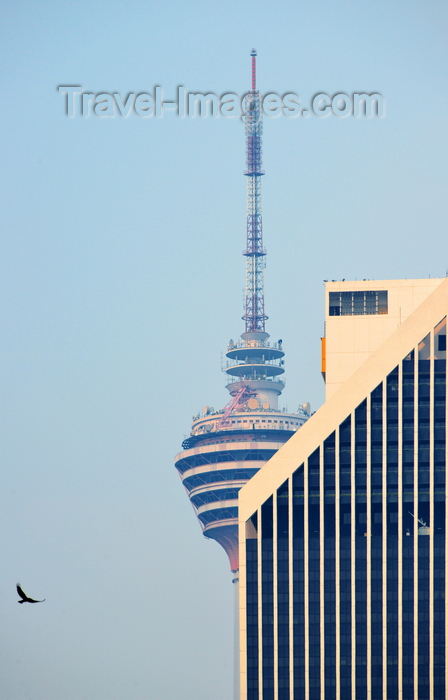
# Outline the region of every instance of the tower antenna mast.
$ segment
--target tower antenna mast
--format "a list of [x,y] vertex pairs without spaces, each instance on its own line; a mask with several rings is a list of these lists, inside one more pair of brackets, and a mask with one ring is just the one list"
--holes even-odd
[[263,246],[262,231],[261,176],[265,173],[262,169],[262,119],[260,94],[256,88],[256,50],[252,49],[251,53],[252,61],[252,90],[246,97],[246,169],[244,173],[247,177],[247,236],[246,249],[243,254],[246,258],[246,279],[245,312],[243,317],[246,333],[265,332],[265,321],[269,318],[265,315],[264,304],[264,285],[263,274],[266,252]]

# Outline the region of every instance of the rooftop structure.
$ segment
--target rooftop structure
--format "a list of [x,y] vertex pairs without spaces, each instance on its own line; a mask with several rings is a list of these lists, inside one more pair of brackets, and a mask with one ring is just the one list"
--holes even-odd
[[322,340],[322,371],[326,385],[326,399],[330,398],[335,392],[353,373],[408,317],[428,296],[440,283],[440,279],[428,278],[424,279],[335,281],[327,283],[325,289],[325,336]]

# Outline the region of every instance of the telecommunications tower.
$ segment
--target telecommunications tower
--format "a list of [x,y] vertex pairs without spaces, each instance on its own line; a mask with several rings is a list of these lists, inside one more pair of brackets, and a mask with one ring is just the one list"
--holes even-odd
[[246,248],[243,254],[246,259],[246,285],[244,314],[245,330],[238,341],[229,340],[226,357],[227,388],[231,397],[226,406],[220,411],[206,405],[202,412],[194,417],[190,435],[182,444],[183,450],[176,458],[176,466],[205,536],[216,540],[224,549],[229,557],[231,570],[235,575],[238,570],[238,491],[275,453],[309,417],[309,404],[299,405],[297,413],[288,413],[278,407],[278,399],[285,385],[281,378],[284,372],[284,353],[281,340],[271,343],[265,328],[267,317],[265,313],[263,277],[266,252],[263,246],[262,229],[261,178],[264,174],[262,167],[262,108],[260,94],[256,87],[256,52],[254,48],[251,52],[252,70],[252,87],[245,100],[246,149],[247,207],[247,227]]

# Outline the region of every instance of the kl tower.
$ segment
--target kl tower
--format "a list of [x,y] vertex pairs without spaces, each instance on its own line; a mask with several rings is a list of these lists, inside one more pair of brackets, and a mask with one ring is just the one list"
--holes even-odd
[[[251,49],[252,86],[245,99],[246,153],[247,203],[246,248],[243,254],[246,260],[245,312],[243,317],[245,328],[238,341],[229,340],[226,356],[227,389],[231,398],[221,411],[205,405],[202,413],[194,416],[190,436],[182,442],[183,451],[175,457],[175,464],[195,511],[205,537],[216,540],[225,550],[229,558],[234,584],[238,582],[238,491],[306,421],[310,412],[309,404],[299,405],[297,413],[287,413],[279,407],[279,398],[284,388],[284,355],[282,339],[272,343],[265,328],[266,322],[263,275],[266,257],[262,232],[261,179],[264,174],[262,167],[262,108],[260,94],[256,87],[256,49]],[[235,648],[235,700],[238,696],[237,642]],[[235,585],[235,610],[237,615],[238,606],[237,595],[239,586]],[[238,621],[235,617],[235,633],[238,640]]]

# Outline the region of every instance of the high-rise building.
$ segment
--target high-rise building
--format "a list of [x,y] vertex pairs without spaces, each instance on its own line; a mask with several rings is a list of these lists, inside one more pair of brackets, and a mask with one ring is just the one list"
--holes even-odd
[[327,385],[327,401],[239,493],[240,573],[240,656],[241,700],[443,700],[446,696],[447,509],[446,504],[446,320],[448,313],[448,279],[336,282],[326,284],[326,335],[322,343],[322,369]]
[[309,404],[299,405],[297,412],[289,413],[279,408],[278,399],[285,385],[281,378],[284,373],[284,353],[281,339],[272,343],[265,328],[266,321],[263,276],[266,252],[263,245],[262,228],[261,179],[264,174],[262,166],[262,108],[260,94],[256,87],[256,50],[251,49],[252,79],[251,90],[245,98],[247,207],[245,258],[246,262],[246,285],[244,315],[245,329],[238,341],[229,340],[226,355],[227,388],[232,398],[223,409],[218,410],[206,405],[201,413],[194,417],[190,436],[183,441],[183,451],[176,458],[175,465],[180,474],[205,536],[216,540],[225,550],[229,557],[231,572],[238,571],[238,531],[237,500],[239,490],[294,433],[309,417]]

